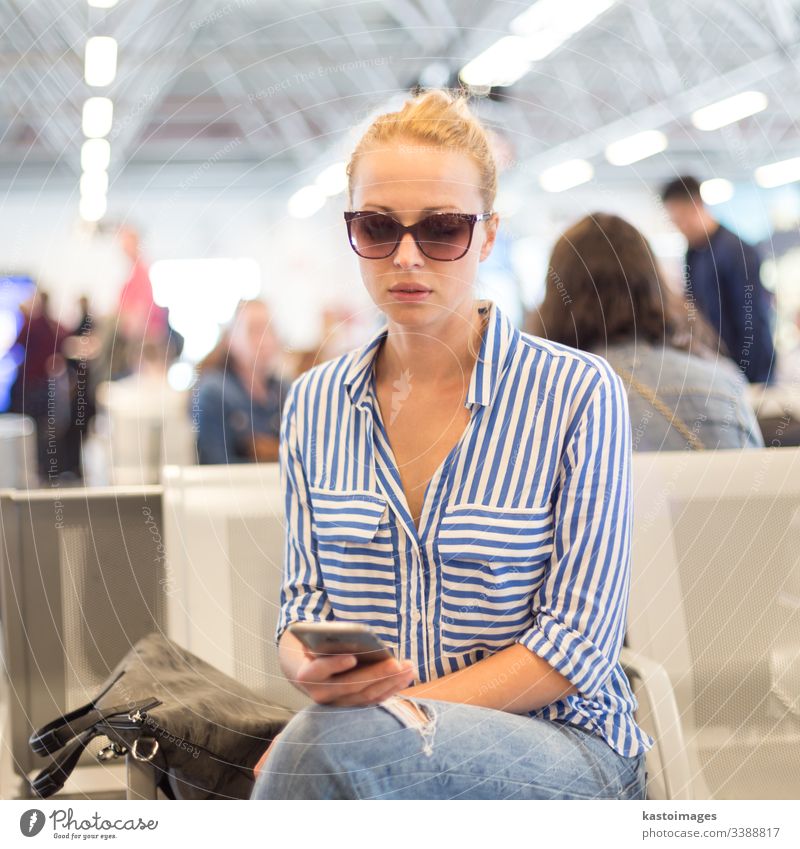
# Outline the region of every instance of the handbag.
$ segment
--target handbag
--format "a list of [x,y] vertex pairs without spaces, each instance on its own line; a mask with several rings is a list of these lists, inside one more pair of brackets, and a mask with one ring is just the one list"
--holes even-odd
[[294,715],[292,710],[266,701],[247,688],[159,633],[152,633],[139,640],[111,673],[99,694],[89,703],[52,721],[31,735],[29,743],[35,754],[54,758],[31,782],[32,793],[46,799],[62,788],[92,738],[105,736],[109,743],[96,755],[101,762],[128,755],[155,768],[156,784],[169,799],[248,799],[255,783],[253,768],[272,741]]

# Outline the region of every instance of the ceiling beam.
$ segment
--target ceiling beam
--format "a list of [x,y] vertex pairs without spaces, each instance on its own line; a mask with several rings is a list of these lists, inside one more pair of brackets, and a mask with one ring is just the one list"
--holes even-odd
[[638,130],[657,129],[684,118],[692,111],[714,101],[743,90],[786,68],[788,64],[800,57],[800,50],[796,47],[790,58],[781,50],[776,50],[729,72],[619,119],[594,128],[584,134],[553,146],[527,160],[526,167],[536,171],[569,158],[594,156],[601,152],[608,143]]

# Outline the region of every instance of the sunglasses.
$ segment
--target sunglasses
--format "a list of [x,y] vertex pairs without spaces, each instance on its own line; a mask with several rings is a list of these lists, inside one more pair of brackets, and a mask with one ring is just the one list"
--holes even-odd
[[368,259],[386,259],[395,252],[405,234],[410,233],[421,253],[430,259],[440,261],[454,261],[463,257],[470,248],[475,224],[490,218],[494,214],[490,212],[478,214],[448,213],[438,213],[430,215],[406,227],[387,214],[369,211],[344,212],[350,245],[360,257]]

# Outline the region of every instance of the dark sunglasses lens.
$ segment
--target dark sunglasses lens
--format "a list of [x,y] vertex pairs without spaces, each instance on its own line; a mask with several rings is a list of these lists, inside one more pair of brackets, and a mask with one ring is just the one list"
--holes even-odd
[[394,251],[398,238],[398,225],[393,219],[386,215],[376,214],[355,217],[351,222],[351,241],[356,252],[363,257],[374,259],[387,257]]
[[469,247],[472,227],[469,221],[456,215],[436,214],[420,221],[417,230],[420,247],[423,253],[433,260],[451,261],[459,258],[464,255]]

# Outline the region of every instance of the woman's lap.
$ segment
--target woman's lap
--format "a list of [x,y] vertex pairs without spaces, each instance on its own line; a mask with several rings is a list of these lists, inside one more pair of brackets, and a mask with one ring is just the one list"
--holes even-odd
[[[350,799],[354,798],[447,799],[643,798],[644,792],[644,758],[622,758],[599,737],[569,725],[462,704],[434,700],[393,698],[376,706],[340,708],[313,704],[296,715],[280,736],[254,789],[253,799]],[[409,700],[417,704],[429,718],[424,722],[407,712]]]

